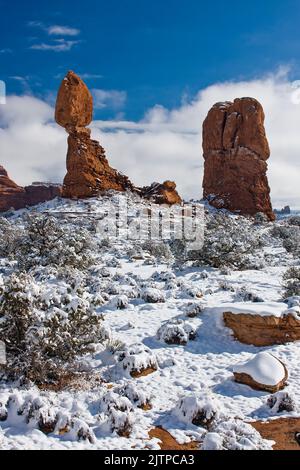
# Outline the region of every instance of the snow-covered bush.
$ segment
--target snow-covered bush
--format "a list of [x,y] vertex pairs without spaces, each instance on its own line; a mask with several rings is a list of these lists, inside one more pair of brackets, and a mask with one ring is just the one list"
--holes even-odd
[[117,359],[121,366],[123,370],[127,372],[128,375],[135,378],[156,371],[158,368],[157,359],[154,353],[147,347],[141,343],[137,343],[130,346],[126,346],[122,351],[118,351],[116,354]]
[[210,391],[204,391],[184,397],[180,400],[176,408],[175,413],[183,422],[205,428],[210,429],[214,423],[218,420],[221,414],[221,409],[217,399]]
[[296,401],[294,396],[287,392],[283,391],[280,391],[268,397],[267,403],[268,407],[272,410],[272,414],[275,414],[283,412],[291,412],[296,411]]
[[15,223],[13,223],[6,219],[0,216],[0,257],[9,258],[14,256],[18,247],[23,234],[23,230]]
[[111,432],[116,432],[119,436],[124,437],[129,437],[133,427],[135,420],[134,421],[133,408],[131,401],[125,396],[121,396],[113,391],[109,391],[108,393],[104,395],[100,404],[100,409],[108,418],[108,424]]
[[157,333],[157,337],[159,340],[171,345],[186,345],[189,340],[194,340],[196,337],[196,332],[194,328],[191,324],[180,319],[173,319],[175,320],[170,320],[164,323],[159,329]]
[[185,313],[187,317],[192,318],[196,317],[202,313],[204,311],[205,305],[202,303],[189,302],[185,307],[184,309],[184,313]]
[[297,256],[300,254],[300,228],[296,225],[275,225],[272,231],[273,236],[281,239],[283,246],[287,252]]
[[6,344],[7,358],[7,373],[9,377],[29,379],[34,382],[56,381],[62,372],[77,356],[91,351],[95,343],[100,343],[109,337],[109,332],[102,326],[102,317],[96,314],[84,292],[79,290],[47,291],[42,286],[37,284],[30,275],[22,273],[12,275],[6,279],[3,292],[0,299],[0,339]]
[[164,292],[162,290],[155,288],[148,287],[143,290],[142,295],[143,300],[148,303],[164,303],[166,300]]
[[284,273],[283,278],[283,286],[285,290],[284,293],[284,297],[300,296],[300,268],[296,267],[291,267]]
[[236,294],[234,300],[238,302],[240,301],[247,302],[263,302],[264,300],[259,296],[250,290],[245,286],[242,287],[236,291]]
[[300,216],[293,216],[288,218],[288,224],[294,226],[300,227]]
[[171,262],[173,261],[173,256],[170,248],[168,244],[163,242],[164,241],[154,241],[150,240],[145,242],[142,246],[142,250],[148,253],[152,256],[158,261]]
[[94,257],[93,253],[97,250],[95,244],[90,234],[85,228],[81,227],[80,230],[75,230],[72,225],[63,224],[55,218],[38,215],[27,215],[25,222],[25,234],[19,242],[17,253],[17,258],[20,269],[28,270],[35,266],[46,266],[48,265],[76,267],[82,270],[91,266],[94,261]]
[[29,393],[24,397],[19,394],[14,394],[10,396],[7,403],[8,417],[14,419],[14,414],[23,418],[25,424],[37,428],[46,435],[51,434],[64,435],[63,440],[78,441],[88,441],[91,443],[95,443],[95,435],[88,425],[81,419],[68,413],[61,411],[51,400],[42,394],[35,396]]
[[226,419],[228,420],[221,421],[212,427],[211,432],[207,433],[202,444],[202,450],[231,450],[238,451],[261,450],[272,450],[272,446],[273,442],[263,439],[259,433],[249,424],[237,419]]
[[113,299],[113,305],[118,309],[125,309],[128,307],[129,303],[128,297],[125,295],[119,295]]
[[130,401],[133,404],[139,408],[146,410],[151,408],[151,399],[149,395],[143,390],[139,387],[133,383],[128,382],[128,383],[115,389],[115,392],[121,396],[127,397]]
[[193,285],[193,283],[188,282],[184,281],[181,285],[180,287],[180,291],[179,295],[182,297],[189,298],[201,298],[203,297],[203,293],[200,287]]
[[249,269],[259,269],[263,263],[263,259],[259,260],[259,257],[253,255],[262,247],[262,240],[258,228],[246,218],[240,217],[231,217],[227,215],[218,213],[207,216],[207,220],[204,240],[204,244],[201,250],[196,252],[191,252],[191,257],[198,262],[217,268],[225,267],[242,270]]

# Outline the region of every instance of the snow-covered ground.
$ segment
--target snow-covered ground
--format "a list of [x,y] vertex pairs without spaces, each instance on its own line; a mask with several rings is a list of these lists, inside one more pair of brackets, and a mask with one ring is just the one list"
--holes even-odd
[[[234,340],[222,321],[222,312],[228,305],[248,312],[281,315],[289,306],[283,302],[282,276],[289,266],[299,264],[299,259],[285,251],[278,239],[269,238],[261,249],[265,254],[266,263],[261,269],[239,270],[216,268],[191,262],[183,263],[159,260],[137,248],[137,243],[125,238],[125,230],[123,226],[120,236],[99,253],[97,266],[92,275],[95,281],[99,281],[99,293],[105,300],[96,310],[102,314],[104,324],[111,332],[110,344],[124,343],[121,349],[137,344],[128,354],[129,370],[122,367],[126,359],[119,359],[112,346],[100,345],[95,353],[86,355],[80,359],[81,365],[89,374],[90,379],[84,379],[76,385],[59,391],[41,390],[35,385],[22,387],[15,384],[2,382],[0,388],[0,449],[79,449],[83,448],[106,449],[159,449],[158,439],[149,439],[149,431],[152,427],[161,426],[170,432],[179,443],[195,440],[203,441],[208,430],[182,417],[182,399],[189,398],[184,406],[195,406],[201,397],[210,396],[222,423],[234,418],[246,422],[262,419],[274,419],[274,414],[267,404],[268,394],[234,382],[233,369],[236,365],[249,360],[260,351],[268,351],[286,364],[289,374],[287,392],[296,398],[296,409],[290,413],[283,412],[275,416],[300,416],[300,357],[299,342],[264,348],[244,345]],[[58,217],[63,213],[76,232],[78,216],[83,213],[85,218],[103,215],[112,202],[108,197],[81,202],[57,200],[43,204],[29,211],[47,212]],[[19,413],[37,400],[42,402],[34,409],[56,410],[59,415],[60,423],[53,432],[47,435],[38,429],[37,414]],[[155,361],[157,370],[146,376],[134,378],[127,372],[139,361],[147,365],[150,357]],[[218,425],[223,427],[206,437],[205,448],[221,447],[219,435],[229,432],[225,425]],[[271,448],[269,444],[250,436],[249,448]],[[120,437],[117,432],[127,419],[131,430],[128,437]],[[1,260],[0,278],[3,282],[13,264],[9,265]],[[168,344],[174,328],[183,344]],[[255,229],[264,235],[272,229],[272,224],[263,224]],[[22,210],[9,217],[18,224],[26,210]],[[133,200],[130,206],[132,213],[144,204]],[[1,422],[1,406],[8,410],[8,417]],[[53,278],[49,283],[48,288],[61,282]],[[116,204],[121,196],[113,196],[113,200]]]

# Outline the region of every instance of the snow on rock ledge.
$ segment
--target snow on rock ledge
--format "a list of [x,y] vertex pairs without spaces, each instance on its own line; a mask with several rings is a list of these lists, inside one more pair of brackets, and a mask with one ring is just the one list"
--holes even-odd
[[262,390],[274,393],[284,388],[288,377],[288,372],[285,365],[278,359],[272,355],[266,352],[261,352],[246,363],[236,365],[233,370],[235,381],[239,383],[245,384],[256,390]]
[[212,313],[223,315],[224,325],[232,330],[236,339],[245,344],[249,344],[260,347],[286,343],[300,340],[300,310],[298,306],[288,309],[286,304],[281,302],[265,302],[249,303],[244,302],[240,303],[232,303],[224,304],[220,307],[214,308]]

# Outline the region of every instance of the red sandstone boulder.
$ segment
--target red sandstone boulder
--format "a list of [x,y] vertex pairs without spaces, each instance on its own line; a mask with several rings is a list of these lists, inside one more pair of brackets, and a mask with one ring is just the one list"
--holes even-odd
[[247,385],[256,390],[266,391],[272,393],[277,392],[285,387],[288,377],[288,372],[286,366],[277,358],[267,352],[261,352],[245,363],[236,365],[233,370],[235,381]]
[[62,82],[58,93],[55,114],[55,119],[58,124],[64,128],[73,127],[86,127],[92,122],[93,114],[93,100],[92,96],[84,82],[73,72],[69,71],[67,75]]
[[176,183],[170,181],[166,181],[162,184],[158,183],[154,183],[150,186],[141,188],[141,193],[142,197],[152,200],[158,204],[169,204],[167,205],[181,204],[182,200],[177,191],[176,190]]
[[125,191],[128,189],[133,189],[133,186],[127,177],[121,174],[111,167],[108,162],[104,150],[97,141],[92,140],[90,136],[91,132],[86,126],[92,121],[93,111],[93,102],[92,97],[88,89],[82,80],[73,72],[69,72],[63,81],[59,90],[56,103],[55,118],[57,123],[66,129],[69,135],[68,142],[67,167],[67,174],[64,180],[63,191],[63,197],[72,198],[81,198],[97,196],[100,192],[108,190]]
[[254,215],[259,212],[265,213],[270,220],[275,219],[270,200],[270,190],[267,178],[267,161],[270,155],[270,151],[264,128],[264,110],[258,101],[252,98],[241,98],[233,102],[217,103],[209,112],[203,124],[203,149],[205,162],[203,183],[204,197],[212,205],[217,208],[223,208],[245,215]]
[[232,330],[236,339],[242,343],[252,345],[259,347],[279,344],[283,344],[300,340],[300,318],[296,318],[293,314],[288,314],[280,316],[266,315],[256,315],[244,313],[239,314],[230,312],[224,312],[223,317],[225,325]]

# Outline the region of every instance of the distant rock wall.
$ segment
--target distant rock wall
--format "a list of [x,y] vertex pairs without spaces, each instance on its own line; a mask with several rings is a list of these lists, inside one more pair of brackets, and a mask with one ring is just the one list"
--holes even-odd
[[0,165],[0,212],[4,212],[13,208],[17,210],[28,206],[32,206],[55,198],[61,196],[61,186],[59,185],[44,183],[37,183],[23,188],[10,179],[5,169]]

